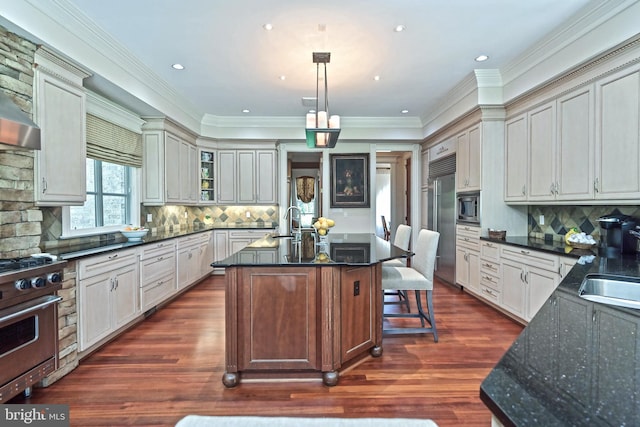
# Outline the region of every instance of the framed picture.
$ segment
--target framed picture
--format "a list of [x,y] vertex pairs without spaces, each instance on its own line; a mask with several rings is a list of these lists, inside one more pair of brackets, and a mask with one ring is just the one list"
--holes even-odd
[[370,263],[370,243],[331,243],[331,259],[335,262],[356,263]]
[[369,154],[330,154],[331,164],[331,201],[330,206],[333,208],[368,208],[370,204],[369,171]]

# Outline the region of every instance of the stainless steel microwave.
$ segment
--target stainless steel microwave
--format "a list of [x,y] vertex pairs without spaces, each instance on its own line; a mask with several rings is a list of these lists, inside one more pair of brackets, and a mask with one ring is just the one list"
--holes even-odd
[[474,192],[472,193],[457,193],[457,222],[480,225],[480,192]]

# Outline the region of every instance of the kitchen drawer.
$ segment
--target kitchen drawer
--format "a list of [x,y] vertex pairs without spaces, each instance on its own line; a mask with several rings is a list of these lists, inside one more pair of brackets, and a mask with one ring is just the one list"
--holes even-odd
[[480,243],[479,239],[480,235],[480,227],[465,226],[459,225],[456,228],[456,245],[459,247],[463,247],[470,250],[477,251],[479,254],[480,248]]
[[177,239],[177,248],[178,250],[182,249],[186,247],[195,246],[199,245],[204,237],[206,238],[206,233],[197,233],[199,234],[194,234],[187,236],[181,237]]
[[501,291],[501,282],[499,277],[483,272],[481,272],[480,277],[480,281],[481,287],[487,287],[499,292]]
[[146,244],[141,248],[140,255],[142,261],[149,258],[156,258],[175,251],[175,240],[174,239],[170,240],[167,240],[151,244]]
[[143,286],[140,291],[141,307],[143,312],[148,310],[164,300],[175,291],[175,274],[172,274],[164,276]]
[[144,259],[141,263],[141,286],[146,286],[149,282],[153,282],[162,277],[171,274],[175,273],[175,251],[159,253],[156,257]]
[[456,225],[456,234],[458,238],[462,236],[467,237],[471,239],[479,239],[480,237],[481,231],[480,227],[471,226],[465,225]]
[[484,259],[493,261],[498,262],[500,258],[500,245],[492,242],[486,241],[481,241],[480,244],[481,257]]
[[500,253],[501,258],[509,259],[529,266],[536,267],[546,270],[555,272],[559,272],[559,257],[556,255],[548,254],[538,251],[515,247],[516,246],[502,245]]
[[229,239],[246,239],[257,240],[274,231],[273,229],[262,229],[258,230],[228,230]]
[[480,265],[480,269],[482,273],[492,275],[498,277],[502,277],[502,269],[500,263],[489,260],[482,258]]
[[111,272],[127,265],[138,263],[138,251],[135,249],[126,249],[90,257],[79,261],[78,274],[80,280]]
[[480,293],[483,298],[497,305],[501,305],[500,296],[501,292],[489,287],[482,284],[480,286]]

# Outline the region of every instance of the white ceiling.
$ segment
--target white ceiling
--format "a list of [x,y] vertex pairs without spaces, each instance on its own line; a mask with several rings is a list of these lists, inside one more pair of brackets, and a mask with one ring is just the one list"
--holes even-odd
[[[402,117],[401,110],[410,110],[406,116],[424,117],[433,110],[447,93],[477,68],[502,69],[550,32],[567,23],[576,12],[599,1],[584,0],[327,0],[320,2],[304,0],[115,0],[70,0],[90,24],[99,26],[171,87],[188,103],[201,113],[222,117],[243,116],[242,109],[249,109],[247,116],[303,117],[309,107],[302,106],[301,97],[314,97],[316,68],[312,61],[312,51],[331,51],[328,75],[331,113],[347,117]],[[489,55],[489,61],[478,63],[473,59],[480,54]],[[179,72],[170,67],[176,61],[187,68]],[[404,32],[394,32],[394,27],[400,24],[407,26]],[[268,32],[262,28],[265,23],[273,24],[273,30]]]

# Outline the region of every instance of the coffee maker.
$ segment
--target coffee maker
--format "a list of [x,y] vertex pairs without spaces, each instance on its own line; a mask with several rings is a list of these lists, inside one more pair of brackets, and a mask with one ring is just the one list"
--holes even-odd
[[614,257],[620,254],[636,253],[637,247],[637,239],[629,232],[636,229],[636,220],[626,215],[618,213],[613,213],[600,217],[598,220],[600,228],[600,236],[599,255],[606,257]]

